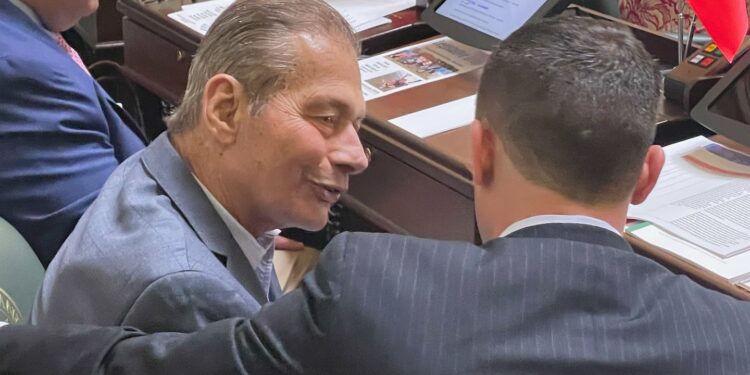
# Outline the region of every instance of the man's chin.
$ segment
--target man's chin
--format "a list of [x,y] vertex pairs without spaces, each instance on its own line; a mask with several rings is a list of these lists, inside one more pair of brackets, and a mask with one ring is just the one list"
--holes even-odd
[[305,220],[301,222],[294,226],[295,227],[306,231],[315,232],[319,231],[325,228],[328,222],[328,215],[327,210],[325,215],[322,219],[318,218],[310,218],[310,220]]

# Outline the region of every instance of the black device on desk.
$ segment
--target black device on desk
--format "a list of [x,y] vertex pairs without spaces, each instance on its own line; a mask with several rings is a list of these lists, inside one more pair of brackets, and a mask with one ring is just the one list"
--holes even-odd
[[724,77],[719,80],[695,107],[691,112],[691,116],[695,121],[717,133],[725,136],[739,143],[750,146],[750,54],[743,54],[734,64]]
[[422,19],[437,31],[458,41],[478,48],[488,50],[497,44],[498,40],[503,40],[514,31],[526,23],[549,15],[558,13],[565,9],[573,0],[435,0],[421,15]]
[[711,41],[695,51],[665,76],[664,83],[664,93],[665,97],[683,106],[686,111],[690,111],[727,69],[731,66],[713,41]]

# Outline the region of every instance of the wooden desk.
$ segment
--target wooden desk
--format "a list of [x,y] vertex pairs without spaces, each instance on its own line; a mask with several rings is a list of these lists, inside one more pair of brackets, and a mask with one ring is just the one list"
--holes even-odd
[[[706,270],[699,266],[689,261],[674,255],[670,252],[649,243],[631,234],[626,233],[625,237],[636,251],[666,266],[674,272],[687,275],[697,282],[707,287],[727,294],[739,299],[750,301],[750,292],[733,284],[724,278]],[[716,136],[712,137],[713,141],[720,143],[734,149],[742,151],[746,153],[750,153],[750,147],[745,146],[722,136]]]

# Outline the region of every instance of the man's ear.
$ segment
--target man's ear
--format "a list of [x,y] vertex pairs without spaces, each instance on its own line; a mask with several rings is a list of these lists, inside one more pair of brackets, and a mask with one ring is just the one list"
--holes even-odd
[[642,169],[633,193],[631,199],[631,204],[639,204],[646,200],[646,199],[653,189],[657,181],[665,161],[665,157],[662,147],[655,145],[649,147],[643,163]]
[[217,141],[223,144],[232,144],[236,139],[240,124],[238,123],[236,113],[240,110],[244,110],[242,86],[234,77],[226,74],[217,74],[209,79],[205,86],[202,100],[205,123],[208,129],[209,133],[213,135]]
[[476,186],[487,186],[491,184],[494,178],[495,156],[495,144],[496,138],[493,132],[487,128],[478,120],[474,120],[471,125],[472,141],[472,169],[473,181]]

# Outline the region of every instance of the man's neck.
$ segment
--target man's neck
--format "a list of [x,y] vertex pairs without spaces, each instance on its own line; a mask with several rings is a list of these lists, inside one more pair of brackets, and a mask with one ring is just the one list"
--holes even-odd
[[522,189],[517,193],[499,195],[490,203],[494,208],[494,212],[490,212],[484,220],[490,222],[483,225],[487,233],[483,233],[487,240],[497,237],[511,225],[516,222],[535,216],[548,215],[584,216],[600,220],[619,230],[624,228],[628,206],[627,202],[621,202],[609,204],[600,204],[588,205],[573,201],[546,189],[537,187]]
[[50,37],[54,39],[55,34],[47,28],[38,14],[29,4],[22,0],[8,0],[21,11],[33,22],[41,27]]
[[188,168],[204,189],[210,192],[213,198],[255,238],[262,236],[266,232],[276,229],[273,225],[249,225],[266,222],[254,217],[244,217],[233,211],[232,207],[236,206],[232,202],[223,182],[221,170],[214,168],[217,164],[216,159],[219,151],[214,149],[205,141],[206,137],[201,136],[199,129],[192,129],[177,135],[169,134],[169,139],[176,151]]

